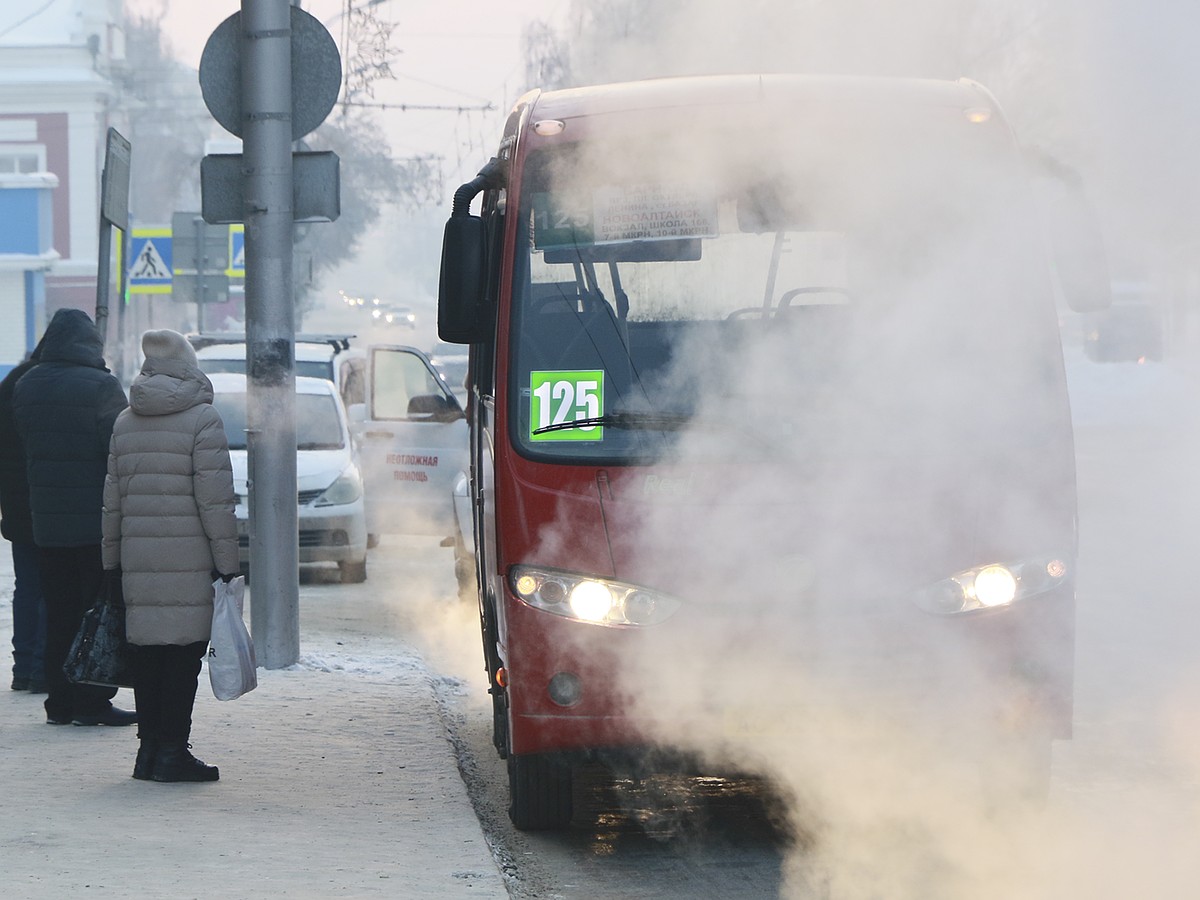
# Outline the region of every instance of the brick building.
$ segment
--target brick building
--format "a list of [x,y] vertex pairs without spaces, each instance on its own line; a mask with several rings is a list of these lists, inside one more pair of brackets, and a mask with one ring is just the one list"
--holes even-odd
[[95,312],[100,180],[107,128],[123,126],[115,80],[125,63],[122,0],[61,0],[40,8],[25,4],[4,4],[0,16],[0,372],[6,371],[30,350],[49,316],[59,308],[73,307]]

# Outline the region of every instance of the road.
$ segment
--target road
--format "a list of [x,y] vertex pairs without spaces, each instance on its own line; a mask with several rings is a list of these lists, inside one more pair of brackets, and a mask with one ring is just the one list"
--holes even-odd
[[613,780],[598,769],[588,770],[577,789],[577,815],[570,831],[562,834],[521,834],[507,820],[507,775],[490,742],[490,710],[474,609],[457,600],[450,552],[431,539],[386,537],[370,557],[368,582],[361,585],[339,585],[333,569],[307,569],[301,587],[302,655],[307,646],[336,647],[343,665],[370,667],[408,652],[407,647],[416,642],[430,669],[438,673],[438,694],[471,796],[498,858],[510,877],[510,892],[518,898],[599,897],[712,898],[778,896],[786,837],[776,823],[771,794],[752,782],[663,776],[642,784]]
[[1200,877],[1192,850],[1200,831],[1200,719],[1195,714],[1200,675],[1194,646],[1200,625],[1189,546],[1200,529],[1200,479],[1191,473],[1200,454],[1200,420],[1171,405],[1188,396],[1187,379],[1165,385],[1148,376],[1142,388],[1077,428],[1081,539],[1075,739],[1055,745],[1051,798],[1045,810],[1018,823],[979,822],[947,824],[914,808],[911,820],[859,822],[841,832],[839,850],[832,858],[808,841],[790,838],[774,793],[753,782],[663,775],[641,783],[589,769],[576,788],[576,821],[562,834],[522,834],[508,825],[505,766],[490,746],[490,716],[474,609],[456,601],[450,552],[429,539],[389,539],[373,554],[368,584],[349,587],[308,578],[302,590],[302,627],[320,643],[341,641],[349,655],[379,653],[388,640],[417,642],[437,678],[442,707],[475,806],[516,898],[787,898],[1076,897],[1185,896]]

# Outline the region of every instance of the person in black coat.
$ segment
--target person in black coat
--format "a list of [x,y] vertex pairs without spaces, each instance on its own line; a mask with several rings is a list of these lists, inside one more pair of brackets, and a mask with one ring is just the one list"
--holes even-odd
[[90,318],[82,310],[64,309],[55,313],[40,343],[39,363],[17,380],[13,395],[13,410],[17,431],[25,450],[33,533],[47,613],[47,631],[44,663],[48,692],[45,707],[48,724],[127,725],[136,723],[136,713],[115,708],[110,702],[117,689],[69,682],[62,668],[84,613],[96,602],[103,580],[101,556],[101,514],[110,438],[115,418],[128,404],[121,385],[104,364],[100,334]]
[[12,369],[0,382],[0,534],[10,542],[14,573],[12,608],[13,632],[13,650],[12,689],[44,694],[47,690],[44,669],[46,617],[37,564],[37,551],[33,538],[24,449],[16,430],[12,410],[12,396],[17,381],[37,363],[40,346],[24,361]]

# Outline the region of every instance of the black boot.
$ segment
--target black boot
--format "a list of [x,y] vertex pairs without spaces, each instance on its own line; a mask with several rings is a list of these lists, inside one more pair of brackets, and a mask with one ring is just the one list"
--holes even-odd
[[157,738],[139,736],[141,741],[133,770],[132,777],[139,780],[151,780],[159,746],[159,742]]
[[213,782],[219,780],[219,772],[217,766],[209,766],[192,756],[186,743],[168,742],[164,741],[159,744],[152,771],[152,779],[157,782]]

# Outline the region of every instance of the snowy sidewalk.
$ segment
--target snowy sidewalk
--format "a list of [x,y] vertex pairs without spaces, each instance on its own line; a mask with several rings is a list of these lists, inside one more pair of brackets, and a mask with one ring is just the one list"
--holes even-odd
[[[0,893],[9,898],[58,898],[70,896],[200,898],[278,897],[507,898],[507,893],[470,804],[441,722],[427,671],[417,661],[406,670],[375,679],[297,667],[276,671],[261,670],[258,690],[234,702],[216,702],[202,671],[192,731],[196,756],[221,768],[219,783],[195,785],[145,782],[130,778],[137,745],[136,728],[47,726],[40,696],[8,690],[7,665],[0,697]],[[11,635],[11,574],[0,589],[0,637],[7,652]],[[132,691],[120,690],[115,703],[132,709]]]

